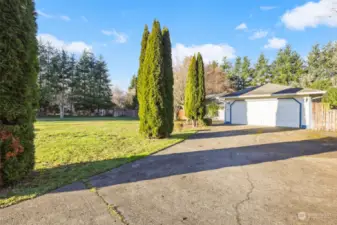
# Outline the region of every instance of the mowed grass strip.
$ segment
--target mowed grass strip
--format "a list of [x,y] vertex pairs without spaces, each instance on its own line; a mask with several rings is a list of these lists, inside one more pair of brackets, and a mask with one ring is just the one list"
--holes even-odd
[[0,208],[6,207],[26,199],[30,199],[67,184],[84,179],[97,174],[149,155],[185,139],[196,131],[184,131],[177,133],[173,133],[170,138],[153,140],[145,139],[138,134],[139,121],[126,118],[112,119],[86,118],[66,119],[62,121],[55,119],[44,119],[35,123],[36,137],[35,141],[36,149],[36,162],[34,172],[23,181],[11,187],[0,190]]

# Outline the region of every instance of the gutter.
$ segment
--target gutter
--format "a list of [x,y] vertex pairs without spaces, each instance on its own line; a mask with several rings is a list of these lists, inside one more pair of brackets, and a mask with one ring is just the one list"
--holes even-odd
[[278,94],[272,95],[274,94],[255,95],[240,96],[224,97],[217,97],[217,99],[222,100],[231,100],[246,99],[261,98],[265,97],[266,98],[278,98],[282,97],[284,98],[288,97],[301,96],[320,95],[323,95],[327,92],[325,91],[321,91],[319,92],[308,92],[304,93],[290,94]]

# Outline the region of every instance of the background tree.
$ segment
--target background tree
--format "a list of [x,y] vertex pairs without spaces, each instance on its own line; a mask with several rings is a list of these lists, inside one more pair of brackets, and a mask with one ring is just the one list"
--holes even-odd
[[127,96],[125,92],[117,86],[114,86],[112,89],[112,101],[117,107],[118,108],[122,109],[126,107],[128,99],[127,100]]
[[251,85],[254,86],[263,85],[269,82],[270,82],[270,77],[268,61],[264,54],[262,53],[261,53],[255,66],[254,73],[253,71]]
[[238,56],[235,61],[235,63],[231,73],[230,74],[230,78],[232,86],[235,90],[241,90],[242,88],[242,64],[241,57]]
[[228,76],[230,76],[232,70],[232,66],[231,62],[228,61],[227,57],[224,57],[221,65],[220,66],[223,72]]
[[327,103],[329,103],[330,107],[333,108],[337,108],[337,88],[335,87],[330,87],[328,90],[326,95],[324,96],[323,101]]
[[198,78],[197,61],[195,57],[196,56],[193,56],[190,63],[188,74],[186,87],[185,92],[185,97],[184,108],[185,116],[193,121],[193,125],[195,126],[195,121],[197,120],[198,116],[198,103],[197,105],[198,99]]
[[246,55],[243,59],[241,71],[241,89],[247,88],[250,84],[250,82],[252,78],[252,70],[250,66],[251,66],[249,58]]
[[174,79],[173,75],[172,56],[171,44],[170,35],[169,31],[167,27],[164,27],[162,32],[163,44],[163,53],[164,75],[165,82],[164,87],[164,95],[165,93],[164,100],[164,107],[166,111],[168,131],[168,134],[171,134],[173,130],[174,124],[174,100],[173,91]]
[[99,59],[95,62],[94,73],[94,83],[97,91],[93,93],[95,93],[95,100],[94,104],[95,104],[98,112],[101,109],[110,109],[112,106],[111,98],[112,98],[109,75],[107,64],[104,60],[102,56],[99,56]]
[[53,56],[51,61],[52,65],[52,68],[53,78],[55,78],[53,84],[56,94],[56,103],[57,103],[59,107],[60,117],[62,120],[64,117],[64,108],[66,103],[68,99],[68,87],[70,83],[70,75],[71,70],[70,65],[70,60],[68,55],[63,49],[62,51],[57,53],[54,57]]
[[128,104],[127,108],[134,109],[136,109],[138,107],[137,90],[137,76],[135,75],[133,75],[128,88],[127,99]]
[[206,114],[206,109],[205,100],[206,96],[205,83],[205,75],[203,59],[200,53],[198,53],[197,56],[197,63],[196,61],[197,67],[197,73],[198,89],[197,87],[198,95],[197,99],[198,115],[198,120],[203,120]]
[[177,62],[175,66],[174,67],[174,93],[174,109],[176,113],[184,106],[185,94],[185,89],[187,78],[188,71],[190,64],[191,58],[193,57],[185,57],[183,61],[184,62]]
[[303,62],[298,53],[292,50],[289,44],[285,49],[280,49],[278,53],[276,58],[271,67],[271,71],[274,83],[285,85],[300,86],[299,84],[302,76],[304,72],[303,69],[304,67]]
[[231,84],[231,83],[228,77],[228,73],[224,72],[223,68],[222,67],[223,65],[220,66],[217,62],[210,62],[212,63],[206,65],[205,68],[205,85],[206,95],[212,94],[216,94],[230,92],[232,91]]
[[39,54],[40,70],[38,78],[38,84],[40,91],[40,112],[47,113],[50,111],[60,112],[60,117],[62,118],[66,109],[74,115],[76,110],[89,112],[88,114],[95,112],[97,113],[102,109],[108,109],[112,107],[109,75],[107,65],[102,56],[97,58],[90,52],[84,51],[78,62],[75,56],[63,50],[61,51],[53,47],[48,43],[39,42]]
[[0,186],[11,183],[20,179],[32,170],[34,166],[34,135],[33,126],[37,105],[37,80],[38,62],[36,33],[37,32],[35,6],[33,1],[4,0],[0,2],[0,13],[1,17],[0,24],[0,60],[1,64],[0,69],[1,78],[0,83],[0,94],[1,98],[0,105]]
[[321,64],[321,52],[320,48],[318,44],[317,44],[313,46],[311,51],[308,55],[307,64],[308,64],[306,73],[302,78],[300,81],[302,87],[310,87],[322,74],[321,68],[323,68]]

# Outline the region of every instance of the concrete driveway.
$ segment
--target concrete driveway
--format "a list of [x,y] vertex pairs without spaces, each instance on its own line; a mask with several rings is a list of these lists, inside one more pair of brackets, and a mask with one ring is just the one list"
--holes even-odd
[[[157,225],[184,224],[197,225],[208,224],[265,225],[316,224],[337,225],[337,136],[303,130],[294,130],[275,128],[264,128],[241,126],[214,126],[210,130],[200,132],[184,142],[171,147],[156,154],[91,178],[86,185],[80,182],[67,186],[47,195],[0,210],[0,224],[82,224]],[[93,188],[89,191],[88,186]]]

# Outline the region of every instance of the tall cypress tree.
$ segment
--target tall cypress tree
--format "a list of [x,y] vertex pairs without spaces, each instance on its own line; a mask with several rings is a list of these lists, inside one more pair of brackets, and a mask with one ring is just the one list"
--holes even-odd
[[168,133],[171,134],[173,130],[174,124],[174,111],[173,104],[174,100],[173,93],[173,86],[174,80],[173,76],[172,57],[170,34],[168,28],[164,27],[162,32],[163,38],[164,68],[164,78],[165,84],[164,83],[165,92],[164,90],[165,96],[165,106],[167,117]]
[[198,85],[198,98],[197,102],[198,108],[198,119],[202,120],[206,114],[205,98],[206,94],[205,87],[205,75],[203,59],[200,53],[198,53],[197,57],[197,61]]
[[2,0],[0,3],[0,13],[1,17],[0,24],[0,60],[1,64],[0,69],[1,78],[0,83],[0,178],[0,186],[11,183],[20,179],[34,168],[34,137],[33,124],[37,107],[38,100],[37,85],[37,73],[38,67],[36,34],[37,30],[35,14],[35,6],[33,0]]
[[193,56],[190,63],[187,80],[185,91],[185,97],[184,108],[185,116],[193,121],[194,125],[198,117],[198,104],[197,106],[198,99],[198,76],[197,61],[195,57],[196,56]]
[[144,75],[143,74],[143,65],[145,57],[148,39],[149,37],[149,32],[148,27],[149,26],[145,25],[141,43],[141,51],[139,59],[139,63],[137,89],[136,87],[137,93],[136,92],[137,97],[139,106],[139,110],[138,114],[140,119],[140,129],[141,133],[145,128],[146,124],[147,124],[145,115],[146,111],[147,103],[147,99],[144,92],[148,91],[146,86],[148,77]]
[[[144,62],[143,62],[141,74],[143,92],[141,95],[145,96],[140,98],[141,102],[138,103],[142,106],[139,107],[143,109],[140,113],[140,131],[144,136],[152,138],[161,138],[169,136],[168,129],[168,125],[164,99],[165,97],[165,83],[163,63],[164,58],[163,55],[163,46],[162,33],[159,22],[156,19],[153,23],[151,34],[149,35]],[[146,98],[146,101],[141,99]]]

